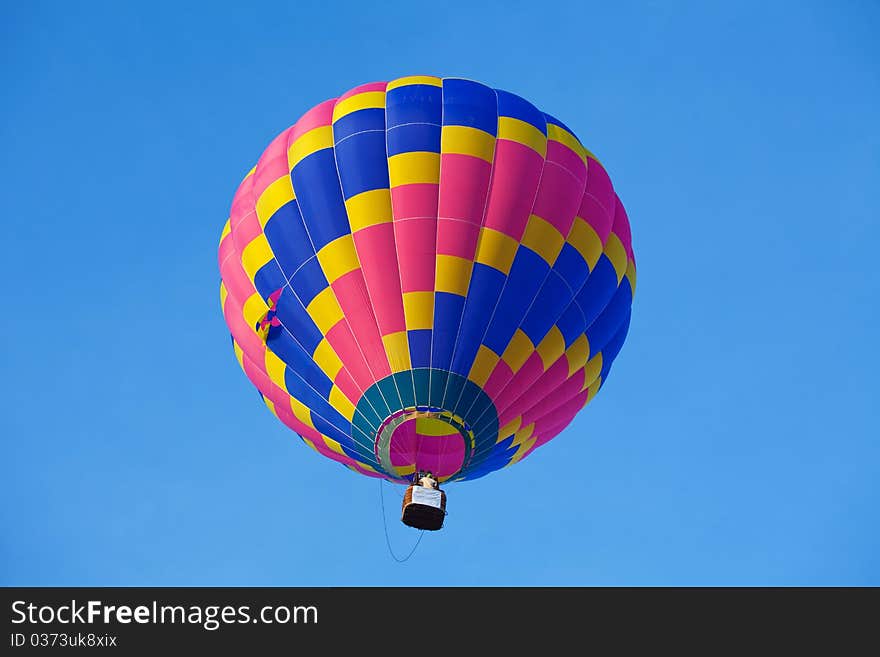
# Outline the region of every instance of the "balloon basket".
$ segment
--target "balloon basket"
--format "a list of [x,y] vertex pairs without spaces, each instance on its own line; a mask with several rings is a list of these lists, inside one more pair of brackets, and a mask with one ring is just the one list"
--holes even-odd
[[431,489],[418,485],[412,485],[407,488],[403,499],[401,520],[406,525],[417,529],[433,531],[442,528],[446,513],[446,495],[444,491],[437,489]]

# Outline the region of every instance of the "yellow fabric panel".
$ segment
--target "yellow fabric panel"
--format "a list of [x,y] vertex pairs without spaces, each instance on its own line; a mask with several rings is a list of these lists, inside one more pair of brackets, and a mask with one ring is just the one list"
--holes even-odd
[[521,444],[532,436],[535,426],[534,422],[518,430],[514,435],[514,439],[512,443],[517,445]]
[[336,103],[333,110],[332,119],[334,123],[341,118],[351,113],[364,109],[381,108],[385,108],[385,92],[381,91],[369,91],[356,94]]
[[440,78],[432,76],[407,76],[389,82],[386,87],[386,91],[409,85],[420,84],[442,87],[442,81]]
[[444,153],[470,155],[490,163],[494,160],[495,137],[484,131],[473,127],[448,125],[442,127],[441,138],[441,151]]
[[332,382],[344,365],[325,337],[319,342],[312,355],[312,359],[327,376]]
[[435,436],[440,437],[454,435],[458,435],[458,431],[455,427],[440,419],[429,417],[416,417],[416,430],[418,434],[428,436]]
[[220,289],[220,301],[221,309],[225,309],[225,303],[228,296],[228,291],[224,283],[221,280]]
[[585,220],[580,217],[576,217],[566,241],[572,245],[584,259],[588,264],[591,271],[593,270],[599,259],[603,251],[603,246],[601,240],[593,228]]
[[412,292],[403,293],[403,298],[405,321],[408,330],[429,329],[433,327],[433,315],[434,291],[416,291]]
[[439,183],[440,165],[440,153],[416,151],[403,153],[391,156],[388,160],[390,187],[393,188],[401,185],[419,183]]
[[411,364],[408,340],[406,331],[400,331],[382,336],[382,339],[389,364],[393,373],[411,369]]
[[515,374],[519,370],[531,354],[535,352],[535,347],[529,338],[521,329],[517,329],[513,336],[502,357]]
[[637,276],[636,275],[636,270],[635,263],[632,259],[628,259],[627,267],[625,275],[629,281],[633,295],[634,297],[635,293]]
[[511,458],[509,462],[506,467],[514,464],[521,460],[522,458],[535,443],[537,438],[527,438],[523,443],[521,443],[517,451]]
[[268,398],[264,396],[263,395],[263,400],[265,404],[273,414],[277,417],[278,417],[277,412],[276,412],[274,403]]
[[303,403],[291,396],[290,401],[291,410],[298,419],[309,427],[314,428],[314,426],[311,417],[311,411]]
[[598,392],[601,387],[602,382],[600,377],[589,387],[588,395],[584,405],[588,404],[595,396]]
[[604,249],[604,252],[611,262],[617,275],[618,285],[621,281],[627,269],[628,259],[624,246],[618,236],[612,232],[609,237]]
[[315,128],[299,136],[291,145],[288,151],[288,161],[289,169],[292,170],[304,158],[320,150],[333,147],[333,141],[332,126],[327,125]]
[[500,442],[504,440],[508,437],[514,434],[521,428],[522,416],[517,417],[499,430],[497,442]]
[[580,335],[566,351],[566,355],[569,365],[569,377],[585,366],[589,356],[589,341],[585,335]]
[[564,144],[573,151],[586,163],[586,152],[584,148],[575,136],[560,126],[553,124],[547,123],[548,139]]
[[603,358],[601,352],[589,360],[584,367],[584,383],[582,390],[592,385],[600,375],[603,363]]
[[243,305],[242,312],[244,318],[249,327],[256,332],[255,325],[265,314],[268,310],[268,306],[259,294],[255,292],[247,299]]
[[345,201],[346,208],[352,233],[375,224],[392,222],[392,210],[390,190],[386,189],[377,189],[363,192],[352,197]]
[[249,243],[245,247],[242,252],[242,265],[252,283],[258,270],[275,257],[264,233],[260,233]]
[[446,292],[466,296],[470,282],[472,266],[472,261],[455,256],[439,254],[436,257],[435,289],[439,292]]
[[331,284],[347,273],[360,268],[359,260],[351,234],[346,234],[330,242],[317,252],[317,258],[327,279]]
[[327,447],[334,452],[344,456],[347,456],[342,448],[340,443],[322,434],[321,437]]
[[484,345],[480,345],[479,349],[471,368],[468,378],[481,387],[485,384],[494,368],[500,358],[496,353]]
[[309,439],[305,437],[301,436],[300,436],[304,443],[317,452],[318,451],[313,442]]
[[283,390],[287,391],[285,379],[286,364],[273,352],[268,347],[265,351],[264,361],[266,372],[272,382],[278,386]]
[[554,325],[536,348],[542,360],[545,371],[551,367],[565,352],[565,342],[564,337],[559,329]]
[[265,227],[268,221],[280,207],[294,199],[294,194],[289,174],[279,178],[267,186],[256,202],[256,210],[259,222],[262,227]]
[[355,406],[343,393],[335,384],[331,389],[328,398],[330,405],[339,412],[342,416],[351,421],[355,412]]
[[547,138],[539,129],[528,123],[515,118],[501,116],[498,121],[498,132],[497,139],[504,139],[516,142],[527,146],[538,153],[543,157],[546,157]]
[[306,310],[321,332],[324,335],[343,318],[343,313],[333,290],[329,287],[327,287],[315,296],[315,297],[308,305]]
[[521,243],[541,256],[548,264],[552,266],[564,244],[565,240],[561,233],[551,224],[537,215],[531,215],[524,234]]
[[411,475],[415,473],[415,464],[410,464],[408,465],[398,466],[394,466],[394,469],[398,476],[404,476]]
[[476,252],[475,261],[494,268],[508,275],[515,256],[518,245],[517,241],[508,235],[486,227],[481,229]]

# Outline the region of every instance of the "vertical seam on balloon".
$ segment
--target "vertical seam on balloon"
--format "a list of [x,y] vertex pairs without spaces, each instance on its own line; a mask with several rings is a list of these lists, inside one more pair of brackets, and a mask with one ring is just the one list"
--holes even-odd
[[[388,85],[391,81],[385,83],[385,101],[383,109],[385,160],[384,163],[389,182],[388,192],[389,196],[389,202],[392,208],[391,225],[391,238],[394,246],[393,251],[395,256],[398,287],[400,293],[401,303],[403,306],[403,285],[401,275],[400,257],[396,240],[396,235],[393,208],[390,165],[388,151]],[[409,377],[412,383],[412,387],[414,404],[417,405],[416,388],[415,384],[412,360],[412,356],[409,345],[409,336],[407,331],[405,309],[404,312],[404,324],[403,331],[407,346],[407,351],[410,357]],[[391,372],[397,386],[397,373]],[[401,394],[401,408],[404,407],[402,396]],[[398,385],[398,394],[400,394],[400,389]]]
[[[376,376],[371,367],[367,359],[365,354],[361,348],[359,343],[348,319],[348,318],[343,311],[342,316],[342,321],[345,321],[347,327],[352,336],[360,354],[363,359],[368,371],[371,375],[375,384],[376,380]],[[314,241],[310,233],[308,224],[301,212],[300,214],[304,230],[309,241],[313,255],[306,262],[312,258],[312,257],[317,258],[317,251],[314,244]],[[290,178],[291,184],[292,189],[293,187],[293,182],[292,169],[288,174]],[[332,286],[328,279],[328,287],[333,293],[335,299],[336,297],[335,291],[332,290]],[[289,137],[286,145],[288,153],[291,145],[290,137]],[[387,401],[383,395],[381,390],[379,390],[380,396],[387,405]],[[294,194],[297,198],[300,196],[294,188]],[[367,390],[363,390],[362,399],[367,391]],[[368,398],[367,402],[376,410],[372,405],[372,404]],[[341,357],[340,359],[343,363],[343,368],[345,361]],[[334,150],[334,164],[335,162],[335,148]],[[332,119],[331,121],[331,131],[332,129]],[[342,193],[340,187],[340,196]],[[323,336],[325,340],[327,336]],[[305,263],[299,267],[301,268]],[[339,303],[337,297],[337,304]],[[337,172],[337,178],[338,176],[338,170]],[[354,424],[352,421],[352,427]],[[297,271],[300,269],[298,267]],[[302,300],[300,299],[300,300],[302,304]],[[377,411],[377,415],[379,414]]]
[[[391,225],[391,237],[396,265],[398,288],[400,295],[401,303],[403,307],[403,288],[399,255],[394,224],[394,219],[390,168],[388,150],[388,85],[391,81],[385,83],[385,102],[383,108],[384,136],[383,142],[385,150],[385,156],[384,163],[389,182],[388,188],[389,202],[392,208]],[[409,375],[412,385],[414,404],[417,404],[415,384],[413,371],[412,358],[409,347],[405,310],[404,311],[404,324],[403,328],[404,338],[407,343],[407,351],[410,355]],[[396,376],[398,373],[392,372],[392,377],[401,400],[400,409],[405,407]]]
[[[340,196],[343,200],[343,206],[345,210],[349,225],[349,235],[351,235],[352,245],[358,264],[359,274],[366,292],[368,301],[367,307],[369,314],[376,329],[376,333],[380,339],[380,343],[382,343],[382,337],[375,314],[372,297],[364,275],[363,270],[358,251],[354,242],[354,232],[351,227],[351,220],[348,214],[348,209],[344,202],[345,197],[345,193],[343,189],[336,151],[335,138],[332,148],[334,165],[340,192]],[[390,361],[387,354],[384,350],[384,343],[383,346],[383,354],[389,366],[390,375],[399,399],[401,408],[403,405],[402,397],[392,370]],[[374,386],[379,380],[367,362],[367,365],[374,378]],[[333,130],[333,123],[331,114],[331,135]],[[334,101],[334,107],[338,104],[339,100]],[[387,147],[386,149],[386,161],[387,159]],[[389,196],[390,194],[390,183],[389,185]]]
[[[388,156],[388,108],[387,97],[388,91],[387,86],[393,81],[389,81],[386,85],[385,93],[386,95],[386,101],[384,110],[385,132],[385,141],[386,157],[385,164],[389,179],[389,198],[392,205],[392,237],[395,246],[394,251],[397,264],[397,269],[399,288],[401,292],[401,299],[403,303],[403,286],[399,251],[397,247],[395,226],[396,222],[393,210],[393,200],[391,186],[390,156]],[[409,371],[413,386],[413,393],[414,405],[417,406],[419,401],[416,388],[413,362],[409,342],[409,333],[406,322],[406,316],[404,310],[404,332],[407,343],[407,348],[410,353],[410,366]],[[430,378],[428,391],[430,391]],[[395,128],[401,127],[396,125]]]
[[[344,321],[348,327],[349,331],[354,338],[354,342],[364,361],[368,371],[371,374],[375,384],[376,377],[371,368],[368,361],[355,336],[355,334],[347,317],[343,311],[342,316],[342,321]],[[314,257],[317,257],[317,252],[315,248],[314,241],[310,233],[307,221],[300,210],[300,214],[304,230],[309,241]],[[288,134],[286,146],[286,152],[289,152],[291,144],[290,140],[293,130],[291,130]],[[294,185],[292,173],[291,169],[288,173],[292,189]],[[380,388],[378,391],[380,396],[387,405],[387,401],[384,396]],[[294,194],[296,198],[300,196],[294,188]],[[368,390],[363,390],[362,398],[366,396],[365,394]],[[332,286],[328,280],[328,287],[332,290]],[[367,401],[372,408],[372,404],[368,398]],[[340,359],[343,363],[343,367],[345,367],[344,360]],[[341,186],[340,188],[340,196],[342,195]],[[335,162],[335,150],[334,152],[334,164]],[[352,427],[355,426],[352,419]],[[331,131],[332,129],[332,119],[331,121]],[[322,337],[326,340],[326,335]],[[335,291],[333,291],[334,296],[335,298]],[[359,399],[355,406],[359,403]]]
[[[497,89],[491,88],[495,97],[496,107],[496,124],[495,139],[493,147],[493,155],[489,177],[480,224],[480,230],[477,237],[478,243],[481,238],[483,228],[485,224],[491,191],[494,180],[496,169],[498,138],[499,104]],[[453,343],[453,350],[450,359],[450,368],[454,358],[463,325],[465,307],[468,294],[473,278],[473,271],[476,254],[476,249],[471,264],[471,277],[468,283],[468,290],[465,295],[465,301],[462,307],[455,339]],[[445,406],[448,389],[448,377],[447,380],[447,385],[444,390],[443,403]],[[463,387],[456,402],[456,407],[464,390]]]
[[[498,308],[503,294],[507,287],[510,276],[510,271],[508,271],[500,290],[491,314],[484,330],[483,334],[480,339],[480,345],[484,344],[488,332]],[[547,164],[547,153],[549,150],[548,148],[543,157],[543,162],[541,171],[535,191],[534,197],[532,201],[529,213],[529,218],[533,213],[534,207],[540,192]],[[458,414],[463,417],[473,408],[473,400],[470,406]],[[473,424],[476,424],[486,412],[485,410],[479,417],[474,419]],[[522,237],[521,235],[517,248],[516,254],[518,254],[520,246],[522,243]],[[456,411],[458,405],[461,401],[461,393],[454,408]],[[545,127],[543,131],[547,132],[546,123],[546,118],[544,118]],[[545,117],[542,111],[540,116]],[[528,227],[528,219],[525,227]]]
[[440,151],[438,155],[437,198],[437,204],[434,216],[435,232],[433,278],[432,316],[428,364],[429,371],[428,394],[428,402],[432,399],[433,373],[433,347],[436,330],[437,289],[437,252],[439,240],[439,230],[440,196],[442,192],[442,160],[443,156],[442,139],[446,109],[444,99],[446,78],[441,78],[440,93],[440,107],[441,111],[440,122]]
[[[445,77],[441,81],[441,107],[440,130],[441,137],[438,170],[437,197],[437,206],[435,214],[435,227],[434,260],[433,273],[434,271],[431,332],[431,338],[429,352],[429,401],[433,395],[432,391],[434,367],[433,352],[434,341],[437,330],[437,270],[440,230],[440,210],[441,196],[443,192],[442,182],[443,178],[443,130],[445,126],[444,118],[446,113],[445,94]],[[444,394],[437,407],[444,410],[445,392],[448,385],[449,375],[447,370],[444,385]],[[416,420],[415,428],[417,447],[417,465],[421,446],[421,440]],[[437,464],[439,468],[447,442],[446,438],[441,438],[441,452],[437,460]]]

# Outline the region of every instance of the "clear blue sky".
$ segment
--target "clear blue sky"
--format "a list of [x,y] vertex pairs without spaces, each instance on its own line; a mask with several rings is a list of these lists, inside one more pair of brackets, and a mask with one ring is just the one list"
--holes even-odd
[[[880,239],[880,8],[873,2],[451,2],[393,2],[161,3],[4,3],[0,15],[0,129],[4,233],[0,453],[0,584],[15,585],[880,585],[880,431],[878,427],[878,243]],[[518,465],[477,481],[450,486],[447,528],[425,536],[412,560],[400,565],[388,557],[376,483],[317,456],[273,418],[235,362],[218,299],[217,243],[235,186],[270,139],[312,105],[361,83],[416,73],[469,77],[520,94],[566,122],[607,167],[632,221],[639,276],[630,335],[602,392],[561,436]],[[391,542],[404,553],[418,535],[398,522],[400,489],[386,488]]]

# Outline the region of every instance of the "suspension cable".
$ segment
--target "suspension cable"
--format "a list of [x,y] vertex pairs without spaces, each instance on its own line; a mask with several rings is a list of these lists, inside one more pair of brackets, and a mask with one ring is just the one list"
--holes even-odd
[[420,530],[419,537],[405,558],[399,558],[394,552],[391,545],[387,524],[387,517],[384,502],[384,486],[383,488],[384,479],[378,478],[380,501],[383,521],[383,525],[386,543],[389,553],[396,562],[401,563],[406,562],[414,553],[421,541],[424,535],[424,530]]

